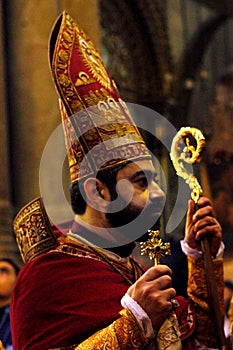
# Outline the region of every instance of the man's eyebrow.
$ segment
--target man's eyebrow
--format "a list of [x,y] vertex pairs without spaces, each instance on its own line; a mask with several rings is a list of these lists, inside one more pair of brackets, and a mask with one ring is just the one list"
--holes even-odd
[[142,176],[146,176],[146,178],[150,179],[155,177],[156,175],[157,177],[157,173],[154,171],[146,169],[142,170],[140,170],[134,173],[130,178],[131,181],[135,180],[138,177]]

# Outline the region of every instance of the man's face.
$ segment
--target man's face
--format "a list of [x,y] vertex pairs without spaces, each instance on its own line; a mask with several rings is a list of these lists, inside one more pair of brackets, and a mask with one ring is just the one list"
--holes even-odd
[[16,278],[16,273],[14,267],[8,262],[4,261],[0,261],[0,301],[9,300],[11,296],[15,284]]
[[[127,224],[136,219],[144,208],[142,220],[153,219],[155,223],[160,216],[165,202],[165,197],[163,192],[157,183],[155,170],[151,161],[145,160],[136,162],[127,164],[123,169],[119,170],[117,177],[117,183],[121,185],[118,188],[118,199],[116,208],[116,212],[111,212],[114,207],[114,203],[111,201],[108,207],[110,209],[105,216],[112,227],[119,227]],[[126,180],[128,181],[118,182],[122,180]]]

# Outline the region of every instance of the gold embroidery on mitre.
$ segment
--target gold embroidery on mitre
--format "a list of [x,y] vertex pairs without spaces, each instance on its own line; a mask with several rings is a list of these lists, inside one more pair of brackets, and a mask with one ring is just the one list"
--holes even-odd
[[84,32],[79,29],[75,27],[77,34],[78,32],[79,47],[86,67],[89,68],[94,77],[99,83],[105,87],[110,90],[112,89],[112,84],[108,74],[106,70],[101,57],[97,50],[95,48],[93,44],[87,37]]
[[77,93],[75,86],[70,79],[69,71],[72,48],[73,43],[75,35],[75,31],[73,27],[71,17],[67,14],[63,14],[61,26],[59,31],[59,35],[57,39],[57,42],[55,47],[51,64],[51,71],[54,76],[54,80],[57,87],[62,97],[64,102],[68,103],[69,109],[72,109],[71,114],[83,108],[83,104]]
[[[78,139],[78,134],[80,142],[71,141],[67,140],[68,149],[73,145],[79,144],[84,152],[79,159],[76,156],[76,165],[73,161],[75,157],[71,157],[70,162],[72,181],[79,179],[92,171],[90,167],[87,173],[85,161],[92,165],[94,171],[104,168],[106,169],[111,167],[115,164],[120,164],[130,159],[143,158],[150,158],[149,152],[127,109],[122,102],[117,102],[108,95],[106,101],[100,101],[95,105],[88,107],[89,108],[78,112],[73,116],[66,120],[67,125],[72,124],[70,127],[64,126],[65,129],[73,129],[71,136]],[[89,153],[88,157],[84,157],[85,152]],[[70,137],[68,132],[66,132],[66,137]],[[73,156],[72,149],[69,153]],[[81,161],[84,162],[80,167]]]
[[83,98],[88,106],[97,106],[99,102],[100,103],[103,103],[108,101],[109,97],[109,95],[107,91],[103,88],[101,88],[101,89],[93,91],[94,90],[89,90],[87,94],[83,96]]
[[[62,123],[65,136],[66,150],[67,148],[69,166],[70,172],[71,182],[74,183],[79,178],[85,177],[89,175],[94,174],[92,168],[85,154],[84,150],[74,128],[73,124],[68,116],[65,108],[63,102],[59,99],[60,105],[60,110],[62,118]],[[79,119],[84,123],[88,123],[87,113],[83,110],[84,111],[79,112]],[[89,124],[87,127],[89,128]],[[73,122],[73,117],[72,120]]]
[[[59,91],[63,97],[63,102],[67,102],[72,114],[84,108],[82,100],[76,88],[82,86],[97,82],[110,91],[115,90],[116,88],[114,81],[111,80],[106,70],[100,55],[89,38],[87,36],[72,18],[65,12],[62,14],[62,21],[53,56],[52,66],[51,68],[55,77],[55,81],[58,85]],[[72,82],[70,75],[70,67],[73,51],[75,45],[78,51],[78,54],[81,59],[83,64],[93,76],[92,78],[88,73],[89,72],[78,71],[79,67],[77,66],[77,80]]]
[[88,85],[95,82],[94,79],[90,78],[90,76],[85,72],[80,72],[78,75],[78,77],[76,81],[75,86],[80,87],[78,86]]
[[13,226],[16,237],[17,242],[23,261],[26,262],[30,261],[36,257],[54,248],[59,244],[53,232],[48,218],[44,208],[43,203],[41,198],[36,198],[21,209],[15,218],[13,224]]

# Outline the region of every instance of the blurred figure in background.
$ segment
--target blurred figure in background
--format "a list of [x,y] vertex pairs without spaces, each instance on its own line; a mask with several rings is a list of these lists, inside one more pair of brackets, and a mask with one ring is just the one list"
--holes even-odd
[[14,261],[8,258],[0,258],[0,339],[6,350],[12,350],[12,342],[10,324],[10,304],[12,293],[16,280],[19,271],[19,267],[14,263]]

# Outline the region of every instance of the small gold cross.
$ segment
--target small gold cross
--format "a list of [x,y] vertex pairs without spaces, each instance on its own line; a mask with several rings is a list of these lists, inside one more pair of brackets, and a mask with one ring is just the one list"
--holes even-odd
[[145,242],[140,242],[141,250],[141,255],[144,255],[148,253],[148,255],[151,260],[154,259],[154,264],[156,265],[160,264],[160,260],[163,256],[167,255],[171,255],[170,244],[171,243],[164,243],[160,237],[159,239],[160,234],[159,230],[154,231],[152,230],[148,230],[149,236],[152,237]]

